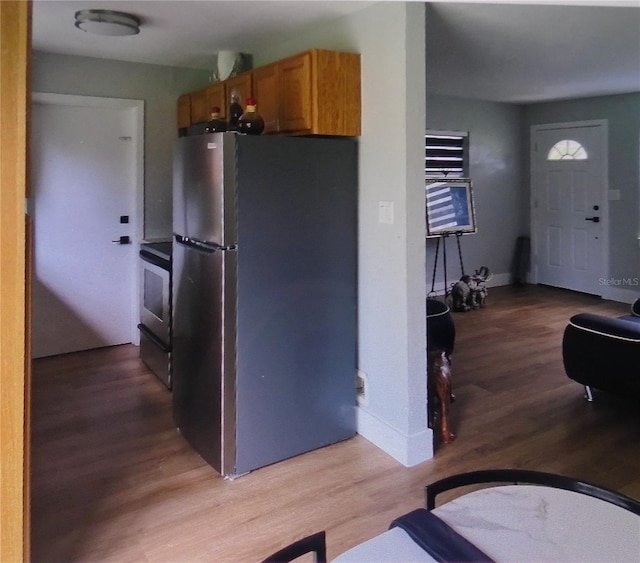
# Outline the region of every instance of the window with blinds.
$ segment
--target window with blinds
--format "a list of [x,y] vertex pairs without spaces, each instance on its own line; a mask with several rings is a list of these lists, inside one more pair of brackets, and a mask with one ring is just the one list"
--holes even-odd
[[468,132],[427,131],[425,135],[425,178],[459,178],[468,177]]

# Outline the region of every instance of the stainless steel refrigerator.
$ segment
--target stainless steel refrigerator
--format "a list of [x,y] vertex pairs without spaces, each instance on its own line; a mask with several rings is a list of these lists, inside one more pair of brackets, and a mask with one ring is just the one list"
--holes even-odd
[[178,138],[174,154],[173,327],[172,358],[174,420],[182,435],[201,456],[221,474],[231,478],[296,455],[349,438],[355,434],[357,215],[357,145],[354,139],[275,137],[219,133]]

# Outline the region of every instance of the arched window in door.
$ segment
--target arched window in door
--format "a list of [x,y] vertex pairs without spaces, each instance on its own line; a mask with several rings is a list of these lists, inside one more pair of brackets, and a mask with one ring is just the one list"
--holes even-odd
[[587,152],[579,142],[569,139],[563,139],[565,140],[558,141],[550,150],[547,156],[547,160],[587,160],[588,156]]

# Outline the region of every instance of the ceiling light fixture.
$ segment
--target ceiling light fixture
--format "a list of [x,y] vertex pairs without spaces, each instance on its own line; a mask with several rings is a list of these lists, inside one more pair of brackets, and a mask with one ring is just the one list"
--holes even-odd
[[88,9],[75,12],[75,26],[83,31],[108,36],[117,36],[134,35],[139,33],[140,20],[136,17],[126,13],[108,10],[94,9]]

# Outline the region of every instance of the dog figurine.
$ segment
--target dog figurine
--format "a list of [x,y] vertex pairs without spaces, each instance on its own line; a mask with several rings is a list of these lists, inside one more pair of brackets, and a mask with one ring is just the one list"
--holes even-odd
[[465,312],[477,308],[474,297],[477,288],[477,284],[470,275],[463,275],[458,282],[453,285],[452,292],[452,310],[458,312]]
[[451,363],[449,355],[445,351],[436,349],[429,352],[428,381],[428,391],[430,419],[432,423],[432,428],[439,430],[440,435],[444,443],[452,443],[455,439],[455,435],[451,432],[448,417],[450,404],[456,399],[452,393],[451,374]]
[[485,283],[491,277],[491,273],[487,267],[483,266],[472,276],[464,275],[452,286],[451,295],[451,309],[456,312],[464,312],[485,307],[488,293]]
[[488,294],[486,287],[482,285],[478,284],[478,286],[473,293],[473,298],[474,308],[481,308],[485,307],[486,303],[487,294]]

